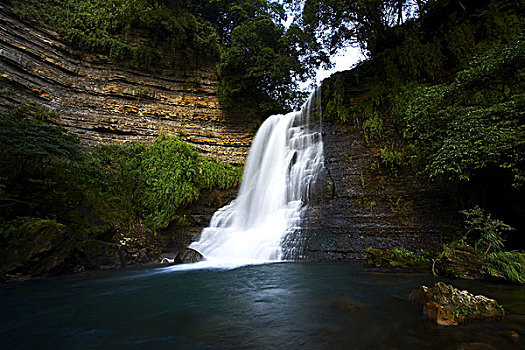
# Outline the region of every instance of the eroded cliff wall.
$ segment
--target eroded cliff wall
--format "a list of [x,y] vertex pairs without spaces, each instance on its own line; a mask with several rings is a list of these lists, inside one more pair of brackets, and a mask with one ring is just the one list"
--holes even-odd
[[215,92],[217,79],[213,64],[192,69],[190,63],[181,61],[177,68],[167,63],[147,69],[110,61],[106,56],[85,54],[73,51],[60,41],[54,32],[37,28],[19,19],[4,6],[0,6],[0,109],[15,103],[35,101],[59,113],[57,122],[79,137],[83,144],[92,146],[101,143],[115,142],[124,143],[135,141],[149,142],[160,134],[177,135],[203,152],[231,163],[243,163],[258,122],[248,120],[242,116],[227,116],[220,107]]
[[[323,173],[312,191],[310,206],[303,235],[305,241],[303,255],[306,259],[321,260],[344,260],[364,257],[364,250],[369,247],[380,249],[405,248],[411,250],[421,249],[439,252],[442,244],[447,242],[462,229],[459,214],[452,204],[449,192],[438,183],[431,183],[416,175],[408,161],[400,168],[392,172],[381,160],[381,149],[386,145],[390,147],[402,147],[403,142],[392,128],[392,121],[385,117],[382,136],[375,138],[366,138],[363,126],[366,117],[359,113],[351,115],[343,122],[334,120],[327,116],[322,124],[325,164]],[[357,104],[369,97],[372,88],[380,83],[373,71],[364,71],[362,66],[357,72],[348,71],[337,73],[323,82],[323,92],[328,92],[338,78],[345,83],[336,87],[342,104],[347,107]],[[325,93],[323,107],[327,106],[330,97]]]

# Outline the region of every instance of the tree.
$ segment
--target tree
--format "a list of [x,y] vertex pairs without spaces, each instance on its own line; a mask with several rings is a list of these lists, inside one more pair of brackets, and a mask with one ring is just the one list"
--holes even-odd
[[428,0],[329,0],[286,0],[288,7],[301,15],[297,17],[297,24],[304,30],[317,38],[325,51],[332,55],[346,45],[358,45],[368,52],[373,56],[388,39],[388,28],[405,22],[424,13]]

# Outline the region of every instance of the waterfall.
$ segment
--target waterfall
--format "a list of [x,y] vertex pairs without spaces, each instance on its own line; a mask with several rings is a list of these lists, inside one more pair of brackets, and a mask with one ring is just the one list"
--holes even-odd
[[324,163],[322,138],[320,130],[320,92],[315,91],[299,112],[270,116],[260,127],[253,141],[247,161],[238,197],[228,205],[220,209],[213,215],[210,226],[203,230],[199,241],[192,243],[190,247],[202,253],[210,263],[238,265],[282,260],[292,258],[297,254],[293,241],[297,241],[302,217],[309,197],[309,191]]

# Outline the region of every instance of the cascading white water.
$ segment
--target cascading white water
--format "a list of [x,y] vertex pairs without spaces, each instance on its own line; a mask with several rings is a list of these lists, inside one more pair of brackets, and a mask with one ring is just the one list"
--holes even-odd
[[215,213],[208,228],[203,230],[199,241],[192,243],[190,247],[202,253],[210,266],[239,265],[282,260],[284,256],[288,257],[293,256],[293,252],[286,251],[294,248],[282,248],[282,243],[299,228],[302,214],[308,199],[310,185],[314,182],[324,162],[322,139],[319,125],[315,125],[311,120],[320,118],[319,92],[314,92],[299,112],[271,116],[262,124],[253,141],[246,165],[238,198]]

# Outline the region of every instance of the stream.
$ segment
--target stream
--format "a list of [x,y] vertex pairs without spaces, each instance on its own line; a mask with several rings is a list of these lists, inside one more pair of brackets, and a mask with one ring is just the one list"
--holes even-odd
[[[505,308],[507,315],[503,321],[477,322],[454,328],[439,327],[424,319],[420,308],[408,301],[409,292],[421,284],[430,285],[439,280],[430,274],[391,272],[365,267],[362,262],[347,263],[277,263],[245,266],[231,269],[216,269],[181,270],[155,266],[100,272],[90,272],[66,277],[31,280],[5,286],[0,289],[0,349],[89,349],[98,348],[121,349],[357,349],[455,349],[463,343],[483,343],[497,349],[519,349],[525,347],[525,287],[476,281],[439,279],[476,294],[481,294],[497,299]],[[517,332],[522,337],[518,343],[509,338],[509,331]]]

